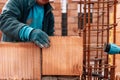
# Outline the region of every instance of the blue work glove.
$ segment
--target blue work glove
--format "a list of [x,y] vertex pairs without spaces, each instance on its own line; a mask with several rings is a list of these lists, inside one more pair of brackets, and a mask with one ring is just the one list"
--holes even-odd
[[30,41],[34,42],[35,44],[41,48],[44,48],[42,47],[48,48],[50,45],[50,41],[48,35],[46,33],[39,29],[33,29],[30,34],[29,37]]

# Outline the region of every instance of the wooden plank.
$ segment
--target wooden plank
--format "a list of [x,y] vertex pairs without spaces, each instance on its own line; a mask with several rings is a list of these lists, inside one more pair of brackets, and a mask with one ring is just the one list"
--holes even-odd
[[40,49],[38,47],[31,43],[9,43],[5,42],[7,43],[2,42],[1,44],[0,42],[0,80],[6,79],[15,80],[13,79],[22,80],[26,79],[29,80],[27,79],[32,80],[40,80],[41,75],[39,74],[41,74],[40,69]]
[[51,43],[51,47],[49,48],[43,48],[42,51],[42,75],[81,75],[82,73],[82,68],[83,62],[82,64],[83,58],[83,42],[81,37],[77,36],[65,36],[67,37],[53,36],[55,37],[50,37]]

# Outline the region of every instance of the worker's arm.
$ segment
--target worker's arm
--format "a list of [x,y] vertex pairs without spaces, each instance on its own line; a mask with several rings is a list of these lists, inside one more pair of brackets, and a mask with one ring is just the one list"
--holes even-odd
[[27,25],[18,21],[18,20],[21,16],[20,4],[18,4],[19,2],[19,0],[8,0],[4,7],[3,6],[3,10],[0,16],[0,28],[3,33],[8,36],[17,40],[20,40],[19,34],[19,30],[24,26]]
[[[3,10],[2,14],[0,16],[0,28],[5,35],[7,35],[7,36],[12,38],[16,40],[23,41],[31,41],[38,45],[40,47],[49,47],[49,42],[47,34],[40,30],[30,28],[29,26],[19,21],[23,16],[22,15],[22,9],[24,8],[20,8],[23,6],[20,6],[25,4],[22,4],[19,2],[20,0],[8,0],[8,1],[4,7]],[[26,1],[24,0],[22,0],[22,1]],[[27,26],[29,27],[26,27]]]

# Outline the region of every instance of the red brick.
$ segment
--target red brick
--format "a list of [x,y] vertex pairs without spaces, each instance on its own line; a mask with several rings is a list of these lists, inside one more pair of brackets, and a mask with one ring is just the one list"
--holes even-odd
[[68,24],[68,35],[70,36],[74,36],[78,35],[78,24]]
[[54,0],[54,3],[61,3],[61,0]]
[[62,34],[62,33],[61,29],[56,29],[54,33],[55,36],[61,36]]
[[8,0],[0,0],[0,3],[4,3]]
[[0,14],[1,12],[3,7],[7,0],[0,0]]
[[55,17],[55,23],[61,23],[62,22],[61,17]]
[[68,17],[68,24],[71,23],[78,23],[78,18],[76,17]]
[[61,10],[61,4],[59,3],[55,3],[52,5],[55,10]]
[[78,17],[78,13],[77,10],[68,10],[68,16],[73,17]]
[[61,29],[61,23],[56,23],[54,24],[55,28],[54,26],[55,30],[57,29]]
[[78,36],[79,35],[78,32],[72,31],[74,30],[69,30],[68,32],[68,36]]
[[68,0],[68,3],[71,3],[72,1],[73,0]]
[[[80,2],[80,0],[72,0],[72,2]],[[81,1],[82,1],[83,0],[81,0]]]
[[53,13],[55,17],[61,16],[62,14],[61,10],[53,10]]
[[68,10],[72,10],[70,9],[74,10],[73,9],[77,10],[77,3],[69,3],[68,6]]

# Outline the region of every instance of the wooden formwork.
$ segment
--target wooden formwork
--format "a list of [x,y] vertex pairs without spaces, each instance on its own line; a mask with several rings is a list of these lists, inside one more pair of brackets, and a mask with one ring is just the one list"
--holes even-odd
[[24,79],[31,80],[40,80],[42,75],[60,75],[75,76],[79,76],[82,74],[82,70],[83,62],[82,64],[83,56],[83,51],[82,38],[78,36],[65,37],[55,36],[54,37],[50,37],[51,43],[51,47],[49,48],[45,48],[41,49],[32,43],[17,43],[1,42],[0,45],[0,80],[3,79],[7,79],[7,80],[11,79],[24,80]]
[[26,80],[26,79],[31,80],[29,79],[36,80],[40,80],[41,75],[40,66],[41,68],[40,63],[40,55],[41,53],[39,48],[33,44],[27,43],[8,43],[3,42],[1,43],[0,44],[0,80]]
[[51,42],[51,47],[47,49],[47,48],[42,49],[42,54],[43,52],[42,57],[43,59],[42,64],[43,62],[42,69],[43,67],[42,74],[45,75],[75,75],[73,76],[77,75],[78,76],[82,74],[83,58],[83,44],[82,37],[76,36],[69,36],[67,37],[52,37],[50,38]]

